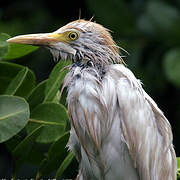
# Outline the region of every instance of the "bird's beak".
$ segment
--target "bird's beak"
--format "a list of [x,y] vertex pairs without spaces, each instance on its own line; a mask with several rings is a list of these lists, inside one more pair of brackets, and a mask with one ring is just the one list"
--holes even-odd
[[7,40],[8,43],[16,43],[23,44],[38,45],[36,46],[41,45],[39,46],[43,45],[45,46],[52,45],[56,43],[61,41],[62,42],[64,41],[63,34],[59,34],[54,32],[52,33],[42,33],[36,34],[22,35],[16,36]]

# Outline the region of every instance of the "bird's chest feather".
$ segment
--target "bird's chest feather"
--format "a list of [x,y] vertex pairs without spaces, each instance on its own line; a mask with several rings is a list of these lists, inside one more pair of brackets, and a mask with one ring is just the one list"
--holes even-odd
[[[100,179],[104,176],[105,179],[112,178],[112,174],[114,174],[115,179],[119,178],[121,173],[122,179],[124,174],[129,174],[123,172],[129,171],[130,167],[131,161],[128,154],[126,145],[123,141],[123,136],[121,130],[121,124],[119,110],[117,105],[116,86],[116,80],[108,73],[104,74],[103,78],[99,72],[91,68],[84,68],[77,66],[70,71],[66,78],[64,82],[68,84],[68,95],[67,97],[68,109],[71,122],[71,136],[69,142],[69,147],[74,150],[77,158],[80,162],[81,166],[83,166],[82,170],[84,175],[89,179]],[[120,168],[115,167],[121,162],[125,159],[127,163],[123,163],[123,167],[119,169]],[[136,173],[132,173],[133,176]]]

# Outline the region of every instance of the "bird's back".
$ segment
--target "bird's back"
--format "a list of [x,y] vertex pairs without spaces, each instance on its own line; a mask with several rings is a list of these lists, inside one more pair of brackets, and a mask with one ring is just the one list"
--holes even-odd
[[[167,180],[175,180],[176,172],[172,170],[172,166],[176,169],[175,155],[172,145],[172,136],[170,126],[168,122],[162,113],[157,107],[153,100],[144,92],[139,81],[134,76],[131,71],[122,65],[117,64],[104,67],[103,71],[105,71],[104,76],[97,70],[88,66],[74,65],[65,80],[65,84],[69,87],[67,101],[72,126],[69,147],[75,151],[76,156],[80,163],[80,179],[87,180],[95,179],[112,180],[134,180],[138,179],[147,180],[162,180],[165,175]],[[158,114],[163,119],[159,120]],[[158,127],[159,123],[163,127]],[[167,169],[162,170],[163,167]]]

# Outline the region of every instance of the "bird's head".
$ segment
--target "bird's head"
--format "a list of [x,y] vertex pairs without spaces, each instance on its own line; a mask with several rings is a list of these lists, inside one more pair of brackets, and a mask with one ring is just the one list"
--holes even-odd
[[52,53],[54,58],[57,60],[60,58],[65,60],[66,59],[70,59],[74,62],[79,61],[85,61],[85,62],[90,60],[94,63],[101,63],[105,64],[118,63],[123,63],[121,56],[119,54],[119,48],[114,42],[108,30],[101,25],[93,22],[80,19],[67,24],[56,31],[51,33],[41,33],[37,34],[21,35],[8,39],[7,42],[14,43],[28,44],[47,47]]

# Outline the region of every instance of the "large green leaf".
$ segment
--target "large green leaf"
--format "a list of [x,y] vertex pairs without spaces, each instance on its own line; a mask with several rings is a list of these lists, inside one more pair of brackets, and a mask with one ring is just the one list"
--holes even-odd
[[30,108],[31,109],[35,108],[36,106],[42,103],[45,97],[45,89],[47,80],[45,80],[43,81],[36,86],[31,92],[29,96],[27,101],[28,101]]
[[17,74],[23,67],[24,66],[17,65],[12,63],[4,62],[0,62],[0,85],[1,83],[0,90],[0,94],[4,94],[4,93],[8,86],[10,82]]
[[61,136],[58,140],[53,143],[49,149],[48,154],[47,152],[47,157],[43,160],[39,170],[38,175],[41,176],[49,173],[53,171],[58,168],[63,161],[67,154],[67,150],[66,145],[68,141],[69,137],[69,132],[66,132],[65,134]]
[[37,140],[37,142],[44,143],[50,143],[56,140],[64,133],[66,126],[66,122],[68,118],[66,110],[64,106],[59,104],[51,103],[44,103],[46,104],[41,104],[39,105],[32,111],[28,126],[27,127],[27,132],[29,133],[31,132],[38,127],[42,125],[44,125],[44,127],[40,135]]
[[57,179],[61,176],[62,176],[63,173],[70,164],[72,161],[74,157],[74,153],[72,151],[70,152],[69,153],[64,160],[58,169],[56,173],[55,179]]
[[59,89],[63,82],[65,76],[68,71],[66,70],[68,69],[64,70],[63,69],[64,67],[70,64],[70,61],[66,61],[66,62],[59,61],[54,68],[51,73],[46,85],[45,92],[45,97],[44,102],[48,102],[48,101],[52,102],[56,96],[57,93]]
[[6,40],[10,38],[10,36],[4,33],[1,33],[0,36],[0,45],[1,43],[0,50],[0,59],[8,60],[12,59],[19,58],[28,54],[32,52],[38,48],[39,47],[34,46],[21,44],[11,43],[7,43]]
[[3,142],[9,139],[13,136],[15,135],[24,128],[28,121],[30,113],[29,111],[29,107],[26,101],[22,98],[14,96],[5,95],[1,95],[0,98],[0,142]]
[[8,94],[12,94],[23,97],[27,97],[27,96],[34,87],[35,85],[35,76],[33,72],[27,68],[26,68],[23,66],[11,63],[5,62],[0,62],[0,85],[1,83],[0,90],[0,94],[4,94],[6,90],[7,95]]
[[34,51],[39,47],[35,46],[27,45],[19,44],[10,44],[9,46],[8,53],[2,58],[5,60],[9,60],[19,58],[28,54]]
[[15,95],[19,88],[22,84],[28,72],[28,68],[24,67],[21,71],[19,71],[17,75],[12,80],[8,86],[8,87],[5,92],[5,94],[11,95]]
[[174,84],[179,87],[180,87],[180,48],[174,48],[176,49],[169,50],[165,55],[163,63],[165,71],[166,74],[168,79]]

